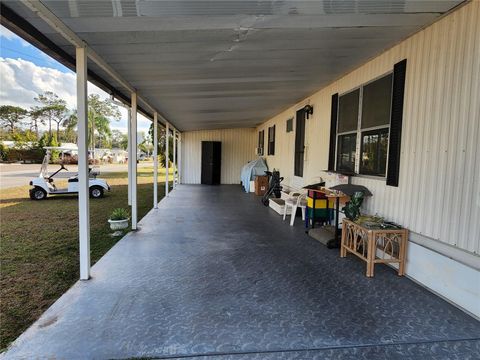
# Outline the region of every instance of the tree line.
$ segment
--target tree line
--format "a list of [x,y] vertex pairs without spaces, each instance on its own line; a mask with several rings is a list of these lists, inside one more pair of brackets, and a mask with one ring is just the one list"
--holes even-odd
[[[22,149],[41,149],[46,146],[57,146],[63,143],[77,143],[77,127],[78,121],[76,109],[69,109],[65,100],[53,92],[47,91],[37,95],[34,100],[39,104],[28,109],[12,105],[0,105],[0,157],[5,158],[5,147],[1,146],[1,140],[10,140],[15,142],[15,147]],[[128,145],[128,135],[110,127],[111,122],[120,120],[121,114],[117,106],[108,100],[102,100],[98,94],[89,94],[88,99],[88,140],[89,148],[117,148],[126,150]],[[148,154],[153,153],[153,123],[144,138],[138,146],[140,150]],[[160,159],[164,162],[165,140],[165,129],[159,126],[158,139],[159,148],[158,150]],[[170,160],[173,160],[173,141],[170,141]]]
[[[53,92],[47,91],[38,95],[33,99],[39,104],[28,109],[12,105],[0,105],[0,140],[10,140],[20,143],[35,143],[41,141],[47,145],[56,146],[52,143],[77,143],[77,125],[78,121],[76,109],[69,109],[65,100]],[[110,121],[119,121],[121,117],[118,107],[107,100],[102,100],[98,94],[89,94],[88,99],[88,124],[89,128],[88,137],[89,147],[118,148],[127,149],[127,135],[117,130],[111,130]]]

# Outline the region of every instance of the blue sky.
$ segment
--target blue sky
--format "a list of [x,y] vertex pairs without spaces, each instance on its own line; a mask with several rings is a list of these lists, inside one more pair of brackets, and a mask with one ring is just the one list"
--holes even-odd
[[[66,100],[69,107],[74,109],[76,104],[75,93],[75,73],[30,44],[0,25],[0,104],[16,105],[26,108],[37,105],[33,98],[40,92],[52,91]],[[126,133],[127,129],[127,115],[125,109],[119,108],[123,118],[119,121],[112,121],[111,127]],[[151,122],[139,113],[138,120],[138,130],[147,132]],[[91,83],[88,88],[89,93],[97,93],[103,98],[108,98],[108,94]]]
[[[5,58],[14,58],[12,59],[21,58],[32,62],[36,65],[56,69],[64,73],[70,72],[70,70],[38,49],[14,34],[10,32],[11,33],[5,36],[1,36],[0,57]],[[2,35],[5,34],[5,27],[2,30]]]

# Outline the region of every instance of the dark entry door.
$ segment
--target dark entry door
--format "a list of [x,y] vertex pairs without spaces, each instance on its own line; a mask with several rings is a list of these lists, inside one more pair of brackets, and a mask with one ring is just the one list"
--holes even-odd
[[221,142],[209,141],[202,141],[202,156],[201,179],[201,184],[205,184],[212,185],[220,184],[221,176]]
[[303,177],[304,160],[305,144],[305,111],[302,109],[296,112],[296,121],[295,144],[295,148],[294,171],[294,175],[299,177]]

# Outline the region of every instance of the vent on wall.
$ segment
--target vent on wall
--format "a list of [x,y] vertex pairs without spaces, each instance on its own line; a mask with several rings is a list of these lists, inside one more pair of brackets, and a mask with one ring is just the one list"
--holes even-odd
[[293,130],[293,118],[291,118],[286,121],[286,130],[287,134],[288,132],[292,132]]

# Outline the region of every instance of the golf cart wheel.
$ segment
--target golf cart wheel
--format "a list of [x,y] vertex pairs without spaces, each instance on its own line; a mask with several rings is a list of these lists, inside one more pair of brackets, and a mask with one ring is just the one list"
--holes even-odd
[[30,198],[33,200],[44,200],[47,196],[47,194],[45,190],[39,187],[36,187],[30,190]]
[[102,198],[104,194],[104,191],[102,187],[96,186],[92,186],[89,191],[90,193],[90,197],[93,198]]

